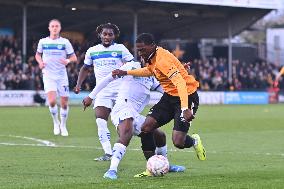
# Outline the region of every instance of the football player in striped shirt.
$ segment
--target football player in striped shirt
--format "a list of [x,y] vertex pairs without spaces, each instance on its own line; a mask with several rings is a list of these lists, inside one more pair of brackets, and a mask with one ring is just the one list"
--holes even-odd
[[[77,62],[77,58],[75,54],[72,46],[69,40],[60,36],[61,26],[61,22],[57,19],[52,19],[49,23],[49,27],[48,27],[50,34],[48,37],[40,39],[38,44],[37,51],[35,55],[35,58],[39,65],[39,67],[42,71],[43,80],[45,93],[47,94],[47,99],[49,104],[49,108],[53,121],[54,128],[53,129],[54,135],[58,135],[61,133],[62,136],[68,136],[68,133],[66,125],[68,114],[69,109],[68,105],[69,89],[69,84],[67,75],[66,66],[71,62]],[[58,116],[58,109],[56,100],[57,94],[60,96],[60,122]]]
[[[88,75],[89,71],[89,67],[93,67],[96,80],[96,84],[100,83],[104,77],[111,73],[111,71],[119,68],[125,63],[130,61],[134,59],[133,55],[129,51],[123,44],[118,44],[113,41],[119,36],[120,32],[119,28],[115,24],[109,23],[99,25],[96,30],[98,36],[101,40],[101,44],[99,44],[89,48],[86,53],[84,63],[80,70],[76,86],[74,89],[74,93],[79,93],[82,83]],[[99,140],[103,148],[105,154],[103,156],[93,159],[96,161],[110,161],[112,154],[112,150],[110,140],[110,132],[107,125],[107,121],[111,111],[114,105],[116,97],[118,92],[119,80],[114,80],[107,85],[98,95],[94,103],[94,107],[96,118],[96,123],[98,128],[98,132]]]

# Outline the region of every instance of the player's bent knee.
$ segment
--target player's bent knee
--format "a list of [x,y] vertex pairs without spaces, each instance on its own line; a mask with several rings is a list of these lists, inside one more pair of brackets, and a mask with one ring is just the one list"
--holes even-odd
[[95,108],[95,114],[97,118],[102,118],[100,119],[108,120],[109,114],[110,116],[111,109],[107,108],[108,107],[99,106]]
[[56,104],[56,100],[52,101],[49,101],[49,105],[52,107],[54,107]]
[[173,132],[172,139],[174,146],[180,149],[183,149],[184,147],[186,137],[186,133],[184,132],[174,130]]
[[144,126],[141,127],[141,131],[147,133],[153,132],[156,128],[154,128],[156,127],[150,124],[146,124],[148,123],[142,125]]
[[184,149],[184,144],[174,143],[174,145],[175,147],[180,149]]
[[157,121],[153,118],[149,116],[147,116],[146,119],[141,128],[141,131],[146,133],[151,132],[153,132],[157,127]]
[[142,126],[141,131],[145,133],[149,133],[153,130],[151,128],[147,127],[143,127]]
[[184,141],[180,140],[173,140],[173,142],[174,146],[180,149],[184,149]]
[[62,104],[61,107],[66,110],[68,106],[67,104]]

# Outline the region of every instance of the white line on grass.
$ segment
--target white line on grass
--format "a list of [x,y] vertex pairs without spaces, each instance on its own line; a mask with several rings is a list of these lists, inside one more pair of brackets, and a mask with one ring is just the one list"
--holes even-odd
[[55,143],[51,142],[51,141],[39,139],[31,137],[21,136],[10,135],[6,136],[4,135],[0,135],[0,136],[4,137],[2,136],[7,137],[18,138],[25,139],[37,142],[41,144],[43,145],[41,146],[56,146]]
[[[88,146],[84,146],[66,145],[57,145],[51,141],[39,139],[31,137],[20,136],[8,135],[0,135],[0,137],[10,137],[26,139],[31,140],[37,142],[39,142],[39,144],[32,144],[8,143],[4,142],[0,143],[0,145],[13,146],[26,146],[41,147],[45,147],[64,148],[76,148],[87,149],[102,150],[102,148],[100,147]],[[260,153],[256,152],[250,154],[257,155],[276,156],[283,156],[284,158],[284,153],[279,153],[275,154],[271,153]],[[171,152],[180,152],[191,153],[194,151],[188,150],[182,150],[178,149],[168,148],[168,151]],[[223,152],[211,151],[208,153],[215,154],[219,153],[236,154],[246,154],[248,153],[238,152]],[[130,148],[127,150],[134,151],[141,151],[141,149],[139,148]]]

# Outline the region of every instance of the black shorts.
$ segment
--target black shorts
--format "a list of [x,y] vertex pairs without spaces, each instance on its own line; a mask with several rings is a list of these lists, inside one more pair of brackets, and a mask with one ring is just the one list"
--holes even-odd
[[[181,111],[180,98],[176,96],[172,96],[166,93],[164,93],[159,102],[153,106],[148,114],[150,116],[154,118],[157,122],[159,126],[159,127],[164,125],[168,123],[173,119],[174,119],[174,125],[173,130],[185,132],[188,132],[190,125],[191,124],[187,122],[183,122],[180,117],[181,115]],[[188,107],[193,111],[193,115],[195,115],[198,109],[199,103],[199,97],[197,92],[192,93],[194,94],[188,95]]]

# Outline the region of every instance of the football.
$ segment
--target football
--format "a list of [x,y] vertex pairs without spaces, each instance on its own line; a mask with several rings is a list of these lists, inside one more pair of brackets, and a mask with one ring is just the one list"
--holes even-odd
[[148,159],[146,169],[154,176],[162,176],[169,172],[169,162],[167,158],[161,155],[155,155]]

